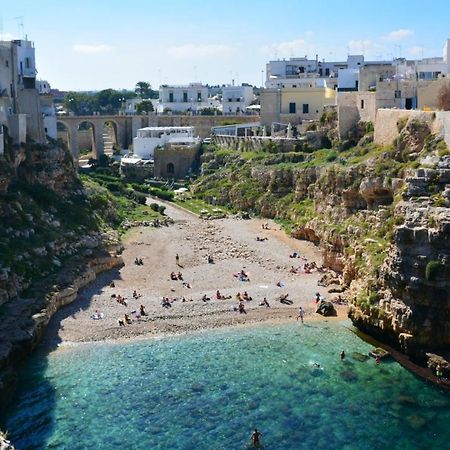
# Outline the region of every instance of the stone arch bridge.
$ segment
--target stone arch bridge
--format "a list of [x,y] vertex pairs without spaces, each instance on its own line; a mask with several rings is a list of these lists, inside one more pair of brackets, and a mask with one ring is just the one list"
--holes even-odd
[[[105,152],[105,141],[104,130],[106,125],[111,125],[113,130],[115,143],[122,148],[126,148],[132,143],[133,133],[134,131],[133,126],[134,118],[130,116],[62,116],[57,118],[57,123],[63,125],[68,137],[68,147],[75,159],[79,158],[80,151],[78,138],[80,125],[86,123],[92,126],[92,132],[93,152],[97,158]],[[141,125],[136,123],[137,129]]]
[[110,124],[114,133],[113,141],[121,148],[128,148],[137,132],[139,128],[150,126],[194,126],[198,135],[202,138],[210,136],[212,127],[226,123],[245,123],[251,121],[259,120],[259,116],[200,116],[178,115],[159,116],[152,114],[139,116],[135,115],[131,116],[120,115],[102,116],[98,115],[92,116],[61,116],[57,118],[57,123],[62,124],[67,133],[68,139],[68,147],[75,159],[79,159],[80,150],[78,136],[79,128],[83,123],[87,123],[91,125],[92,129],[93,153],[97,159],[105,150],[105,140],[104,133],[105,125]]

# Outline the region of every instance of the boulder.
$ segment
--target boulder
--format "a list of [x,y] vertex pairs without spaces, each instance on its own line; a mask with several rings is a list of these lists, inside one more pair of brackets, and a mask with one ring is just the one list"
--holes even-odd
[[316,313],[320,314],[324,316],[336,316],[337,314],[333,304],[332,303],[327,301],[322,301],[324,302],[320,302],[317,308]]

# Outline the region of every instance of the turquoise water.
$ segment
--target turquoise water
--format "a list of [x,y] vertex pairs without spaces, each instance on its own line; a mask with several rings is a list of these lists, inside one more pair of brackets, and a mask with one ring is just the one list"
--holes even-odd
[[[197,335],[121,344],[92,344],[63,349],[46,355],[36,354],[24,370],[20,381],[22,388],[16,400],[14,409],[6,421],[6,427],[18,449],[229,449],[248,449],[251,431],[256,426],[261,432],[264,449],[447,449],[450,441],[450,398],[420,381],[393,361],[376,365],[373,359],[361,361],[362,357],[351,353],[366,354],[371,347],[348,330],[348,323],[316,323],[303,325],[297,324],[213,331]],[[339,353],[344,348],[347,354],[345,361],[340,361]]]

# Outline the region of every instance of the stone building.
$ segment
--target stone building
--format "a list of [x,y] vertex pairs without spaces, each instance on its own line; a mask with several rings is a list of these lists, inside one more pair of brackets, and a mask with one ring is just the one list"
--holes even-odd
[[[15,143],[24,142],[27,138],[39,143],[46,143],[46,134],[56,137],[56,119],[51,101],[49,97],[49,91],[36,81],[35,47],[31,41],[21,39],[10,41],[0,41],[0,123],[8,128],[10,136]],[[44,117],[48,119],[44,126]],[[42,91],[42,98],[40,94],[39,87]]]

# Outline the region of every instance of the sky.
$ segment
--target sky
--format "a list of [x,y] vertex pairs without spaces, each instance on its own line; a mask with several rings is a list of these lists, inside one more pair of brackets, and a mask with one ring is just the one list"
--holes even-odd
[[225,0],[76,0],[1,0],[0,15],[0,40],[9,40],[26,36],[35,43],[38,78],[47,80],[54,89],[69,90],[133,89],[137,81],[148,81],[155,89],[161,84],[186,84],[190,82],[201,82],[210,84],[247,83],[260,86],[265,75],[266,64],[269,60],[305,56],[314,59],[317,53],[320,60],[346,60],[347,54],[364,54],[366,59],[390,59],[401,56],[413,59],[424,57],[441,56],[445,40],[450,37],[450,0],[419,1],[415,0],[380,0],[372,2],[349,0]]

